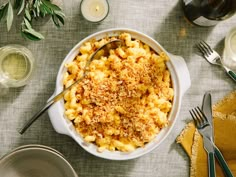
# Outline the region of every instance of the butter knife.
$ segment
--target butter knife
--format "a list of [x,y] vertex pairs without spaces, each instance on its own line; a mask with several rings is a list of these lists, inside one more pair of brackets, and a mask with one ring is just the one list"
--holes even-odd
[[217,159],[226,177],[233,177],[233,175],[228,166],[222,154],[219,149],[215,146],[214,141],[214,130],[213,125],[212,108],[212,101],[210,92],[206,92],[204,95],[202,105],[202,110],[205,115],[206,116],[208,121],[212,128],[211,131],[211,136],[209,138],[212,143],[214,147],[214,152]]
[[212,128],[211,131],[211,141],[215,142],[214,141],[214,134],[213,130],[214,132],[213,128],[214,130],[213,125],[212,110],[212,100],[210,92],[206,92],[204,95],[202,105],[202,110],[205,115],[206,116],[208,121]]
[[210,165],[209,168],[209,177],[211,173],[212,174],[215,174],[215,159],[214,155],[215,151],[214,146],[211,145],[214,144],[210,142],[214,142],[213,124],[212,115],[212,107],[211,94],[208,92],[207,92],[204,94],[202,106],[202,110],[206,117],[209,123],[211,128],[208,128],[208,132],[206,137],[204,134],[203,139],[205,148],[206,150],[207,145],[211,147],[210,150],[214,149],[213,150],[213,152],[211,153],[208,152],[208,164]]

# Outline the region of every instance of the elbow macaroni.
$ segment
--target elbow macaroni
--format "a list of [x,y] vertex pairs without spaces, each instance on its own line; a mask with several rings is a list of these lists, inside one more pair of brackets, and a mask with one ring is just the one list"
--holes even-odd
[[80,49],[79,53],[73,61],[65,65],[67,71],[64,75],[63,83],[65,87],[69,86],[76,80],[82,76],[84,71],[84,67],[87,61],[93,52],[111,39],[118,38],[124,41],[125,45],[109,51],[110,55],[107,57],[103,57],[103,51],[101,51],[101,55],[99,60],[93,60],[88,69],[87,75],[78,85],[74,87],[64,95],[65,105],[65,114],[68,119],[72,121],[77,132],[88,142],[95,143],[98,147],[98,151],[100,152],[106,149],[112,151],[118,150],[127,152],[132,151],[139,147],[143,147],[147,143],[151,141],[159,132],[163,128],[168,125],[168,114],[171,110],[174,93],[171,82],[171,77],[165,63],[168,59],[164,52],[157,54],[147,45],[138,40],[132,39],[130,34],[123,33],[116,37],[105,38],[99,41],[86,42]]

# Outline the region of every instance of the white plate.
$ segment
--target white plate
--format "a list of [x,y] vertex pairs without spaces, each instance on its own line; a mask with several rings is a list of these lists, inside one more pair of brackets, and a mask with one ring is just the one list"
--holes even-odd
[[41,147],[37,145],[35,146],[30,145],[28,146],[23,146],[16,149],[11,152],[0,159],[0,173],[1,177],[78,177],[76,173],[72,167],[65,159],[62,155],[55,150],[51,148],[45,148],[45,146]]

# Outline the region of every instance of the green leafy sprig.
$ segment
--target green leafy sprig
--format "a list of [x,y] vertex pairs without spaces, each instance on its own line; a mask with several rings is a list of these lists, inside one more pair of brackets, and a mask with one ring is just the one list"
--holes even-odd
[[48,0],[14,0],[14,4],[10,0],[4,4],[0,7],[0,21],[5,20],[7,24],[7,27],[8,31],[10,30],[13,22],[14,13],[13,9],[14,9],[18,10],[17,15],[20,15],[23,11],[24,13],[23,20],[21,24],[21,33],[23,37],[31,40],[36,41],[43,39],[44,39],[44,36],[40,33],[33,29],[32,25],[33,19],[38,20],[36,19],[43,18],[48,15],[51,16],[54,23],[57,27],[59,27],[64,24],[64,20],[65,16],[61,9],[56,5],[52,3]]

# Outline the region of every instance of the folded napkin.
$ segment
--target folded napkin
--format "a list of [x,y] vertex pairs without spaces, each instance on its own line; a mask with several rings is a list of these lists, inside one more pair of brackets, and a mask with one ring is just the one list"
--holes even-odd
[[[235,177],[236,175],[236,90],[230,94],[213,106],[213,121],[214,127],[215,143],[222,153]],[[180,143],[190,158],[190,177],[208,177],[208,169],[207,154],[203,147],[203,141],[201,136],[196,129],[194,123],[190,121],[186,126],[182,132],[177,138],[177,143]],[[223,172],[216,159],[216,176],[219,177],[224,176]]]

